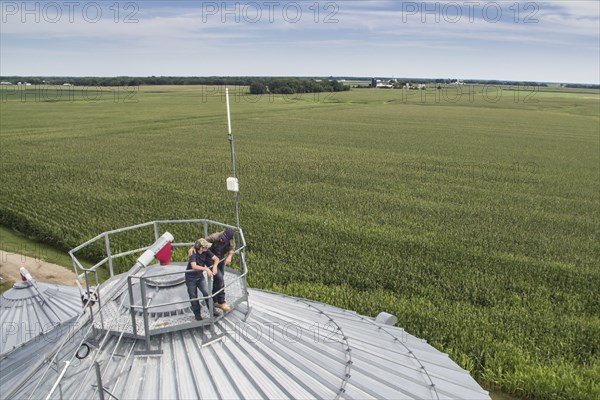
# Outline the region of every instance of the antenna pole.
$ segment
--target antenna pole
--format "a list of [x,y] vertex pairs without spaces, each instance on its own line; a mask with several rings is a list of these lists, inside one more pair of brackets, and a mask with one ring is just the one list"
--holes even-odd
[[[231,149],[231,154],[232,168],[233,176],[237,183],[236,167],[235,160],[234,143],[234,139],[231,126],[230,108],[229,97],[229,92],[227,87],[226,89],[226,102],[227,110],[228,132],[228,138],[230,143]],[[238,192],[236,189],[234,192],[234,199],[235,211],[236,225],[239,229],[240,225],[239,219],[238,198]]]

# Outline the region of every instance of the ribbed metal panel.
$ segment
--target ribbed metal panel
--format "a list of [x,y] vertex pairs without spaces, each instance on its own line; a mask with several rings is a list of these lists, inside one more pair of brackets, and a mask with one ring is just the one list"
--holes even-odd
[[12,288],[3,293],[0,297],[0,323],[2,327],[2,339],[0,343],[0,357],[22,346],[28,342],[50,332],[57,326],[70,320],[82,311],[80,295],[77,289],[69,287],[41,283],[37,283],[37,288],[39,292],[31,285],[19,288]]
[[77,289],[69,287],[36,282],[37,289],[30,283],[18,282],[15,286],[0,295],[0,324],[1,328],[0,353],[0,397],[5,398],[4,394],[19,384],[23,375],[43,362],[45,358],[72,328],[72,323],[82,311],[81,299]]
[[[250,310],[244,302],[215,324],[213,332],[208,326],[160,334],[151,338],[151,349],[163,351],[160,355],[136,355],[137,351],[145,349],[145,341],[111,334],[103,343],[100,337],[89,338],[98,344],[85,359],[77,360],[77,367],[68,369],[60,386],[63,399],[98,398],[96,377],[91,368],[94,361],[100,362],[103,386],[119,399],[135,399],[298,398],[331,398],[354,399],[383,398],[406,399],[489,399],[488,394],[463,370],[447,356],[421,340],[405,333],[402,329],[380,324],[370,318],[324,304],[256,290],[249,290]],[[40,385],[32,395],[33,384],[14,394],[18,398],[41,398],[48,394],[60,371],[60,367],[41,378],[42,367],[30,381]],[[76,349],[78,344],[73,342],[66,345],[58,362],[59,367]],[[162,290],[182,290],[176,286]],[[51,398],[60,398],[58,390]]]

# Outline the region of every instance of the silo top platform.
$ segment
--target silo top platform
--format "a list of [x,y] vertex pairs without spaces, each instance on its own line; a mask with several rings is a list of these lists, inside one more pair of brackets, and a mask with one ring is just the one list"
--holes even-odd
[[[190,301],[185,283],[186,263],[172,263],[166,266],[156,265],[145,268],[131,280],[138,282],[130,284],[134,307],[131,307],[131,302],[127,285],[122,283],[127,282],[127,275],[117,276],[115,282],[108,282],[107,286],[100,291],[101,298],[105,288],[108,293],[114,285],[121,284],[121,289],[114,293],[111,300],[106,300],[100,305],[96,303],[93,307],[93,312],[99,314],[94,319],[94,325],[98,330],[140,339],[145,337],[147,326],[150,336],[213,324],[225,318],[227,314],[220,312],[218,317],[214,317],[206,308],[202,306],[202,321],[196,321],[190,306]],[[242,302],[247,300],[247,294],[244,281],[239,272],[226,267],[225,276],[225,281],[227,285],[225,292],[227,304],[234,308]],[[141,285],[145,286],[145,294],[148,324],[144,324],[143,306]],[[210,285],[211,279],[205,278]],[[135,325],[131,317],[135,319]]]
[[[96,330],[128,337],[148,339],[153,335],[207,325],[211,325],[226,316],[213,307],[212,278],[205,277],[209,294],[206,298],[199,293],[197,299],[203,304],[208,299],[210,310],[202,309],[202,321],[197,321],[191,311],[191,305],[185,282],[187,262],[171,262],[171,250],[179,248],[185,249],[179,254],[181,258],[199,237],[206,237],[210,233],[231,229],[234,233],[236,246],[235,251],[237,269],[225,268],[225,294],[227,304],[233,308],[247,299],[246,280],[247,268],[244,255],[246,244],[242,229],[210,220],[203,220],[155,221],[103,233],[70,251],[78,279],[84,280],[85,295],[89,301],[88,306],[92,323]],[[84,268],[75,254],[86,249],[96,248],[104,244],[106,257],[90,268]],[[113,263],[121,257],[139,256],[126,273],[115,274]],[[101,267],[107,269],[111,278],[99,285],[98,272]],[[115,253],[114,248],[122,249],[123,245],[116,240],[124,241],[132,250]],[[160,261],[161,265],[153,264],[155,259]],[[139,244],[146,245],[138,249]]]

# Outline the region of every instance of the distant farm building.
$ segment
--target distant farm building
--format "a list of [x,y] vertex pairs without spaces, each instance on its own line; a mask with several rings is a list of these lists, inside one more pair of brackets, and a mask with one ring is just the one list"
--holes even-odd
[[425,90],[427,89],[427,85],[425,84],[419,84],[415,86],[410,84],[411,83],[406,83],[405,88],[409,90]]
[[390,80],[390,81],[377,80],[374,78],[373,77],[370,87],[373,88],[390,88],[390,89],[394,87],[393,84],[394,81]]

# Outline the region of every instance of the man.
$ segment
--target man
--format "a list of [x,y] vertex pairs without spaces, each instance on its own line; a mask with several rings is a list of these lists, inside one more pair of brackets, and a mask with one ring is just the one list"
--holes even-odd
[[[198,239],[195,243],[191,250],[186,270],[194,270],[186,273],[185,281],[189,297],[191,301],[191,306],[196,320],[202,320],[200,304],[198,300],[192,300],[198,298],[198,289],[202,294],[206,305],[210,312],[208,293],[207,287],[203,272],[206,272],[209,277],[216,275],[218,271],[217,266],[220,259],[208,249],[213,245],[204,239]],[[220,316],[215,310],[213,316]],[[209,266],[212,261],[212,270]]]
[[222,290],[214,296],[215,307],[219,308],[225,312],[229,312],[231,308],[226,302],[224,287],[225,285],[224,280],[225,266],[229,266],[231,263],[235,248],[234,234],[232,230],[228,229],[221,232],[217,232],[210,235],[205,239],[212,244],[212,253],[219,258],[218,268],[213,280],[213,294],[220,290]]

